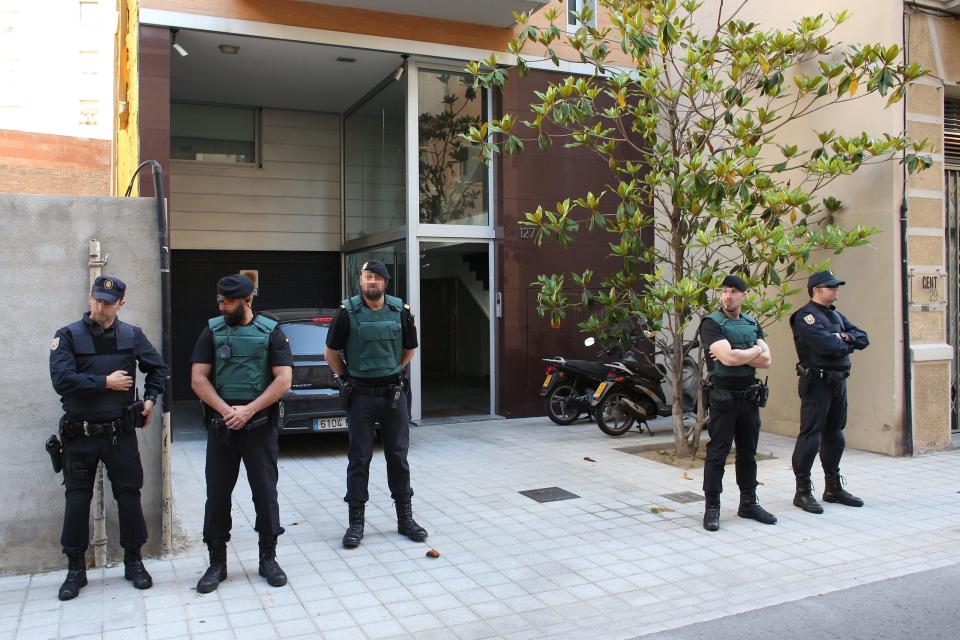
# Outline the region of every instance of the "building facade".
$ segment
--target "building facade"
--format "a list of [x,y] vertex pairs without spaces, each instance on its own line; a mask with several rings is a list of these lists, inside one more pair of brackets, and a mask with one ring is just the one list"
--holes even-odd
[[[462,70],[467,61],[504,51],[515,30],[513,11],[537,10],[534,19],[544,25],[543,10],[552,5],[576,28],[567,10],[582,8],[584,0],[397,1],[385,0],[118,0],[114,16],[113,128],[103,138],[112,140],[110,192],[122,193],[140,161],[153,158],[163,165],[171,213],[175,380],[178,394],[186,398],[189,349],[204,318],[215,312],[209,287],[226,271],[256,269],[262,281],[258,306],[333,306],[353,289],[358,264],[372,256],[389,264],[392,291],[408,300],[417,312],[422,348],[413,363],[416,417],[491,414],[513,417],[539,414],[540,358],[559,354],[589,358],[573,321],[556,331],[536,314],[536,275],[593,266],[603,274],[606,238],[584,234],[570,252],[551,245],[539,248],[516,222],[538,205],[603,187],[606,165],[581,150],[529,150],[486,166],[456,136],[464,128],[508,112],[526,117],[532,93],[558,74],[549,60],[497,93],[472,91]],[[931,75],[910,85],[906,100],[885,110],[881,99],[826,109],[781,135],[798,141],[822,124],[844,133],[902,130],[935,143],[934,167],[907,180],[896,162],[866,168],[832,188],[847,206],[837,218],[841,225],[867,224],[882,229],[870,246],[835,257],[833,268],[847,280],[839,306],[871,335],[872,346],[855,361],[847,438],[852,446],[897,455],[944,449],[957,428],[957,164],[958,160],[956,91],[960,77],[960,7],[948,0],[848,0],[852,18],[834,34],[840,42],[875,41],[904,44],[906,57],[931,69]],[[783,322],[768,331],[777,363],[770,375],[778,399],[764,411],[765,429],[796,435],[799,411],[789,330]],[[786,28],[798,17],[792,4],[751,2],[743,10],[743,18]],[[836,12],[833,1],[810,0],[803,14]],[[565,63],[561,73],[585,73],[589,69]],[[141,196],[153,194],[148,177],[139,183]],[[10,126],[21,135],[30,127]]]

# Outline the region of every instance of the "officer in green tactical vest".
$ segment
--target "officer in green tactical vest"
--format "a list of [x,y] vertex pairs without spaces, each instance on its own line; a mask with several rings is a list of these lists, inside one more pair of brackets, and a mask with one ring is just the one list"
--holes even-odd
[[256,314],[252,308],[254,282],[244,275],[230,275],[219,280],[217,301],[222,315],[210,319],[198,340],[192,356],[192,388],[204,404],[208,435],[205,470],[207,489],[203,533],[211,564],[197,584],[197,592],[213,592],[226,577],[226,544],[231,538],[231,493],[237,481],[241,460],[245,466],[256,513],[255,529],[259,535],[259,572],[272,587],[286,585],[287,577],[276,561],[277,538],[285,531],[280,525],[277,495],[278,469],[278,427],[274,417],[279,401],[291,385],[293,360],[288,340],[275,321]]
[[387,469],[388,483],[395,504],[399,533],[419,542],[427,539],[427,531],[415,521],[412,514],[410,472],[407,457],[409,445],[409,414],[402,371],[412,359],[418,344],[413,315],[401,299],[384,294],[390,273],[382,262],[371,260],[362,265],[359,281],[361,294],[344,300],[328,333],[325,354],[327,363],[341,379],[341,395],[347,406],[349,440],[346,501],[348,505],[349,525],[341,542],[345,548],[354,548],[359,545],[364,533],[365,504],[369,498],[368,491],[369,466],[373,456],[374,424],[379,423]]
[[703,526],[708,531],[719,530],[720,499],[724,466],[732,445],[736,444],[736,478],[741,493],[737,516],[753,519],[765,524],[776,524],[777,518],[759,506],[756,494],[757,480],[757,466],[755,458],[760,428],[759,408],[766,403],[766,386],[755,379],[756,368],[769,368],[771,362],[770,347],[765,343],[762,329],[757,321],[741,311],[747,288],[745,282],[737,276],[729,275],[723,279],[720,297],[721,308],[705,317],[699,329],[701,345],[707,350],[707,366],[709,374],[709,415],[708,430],[710,437],[705,461],[703,486],[706,502]]

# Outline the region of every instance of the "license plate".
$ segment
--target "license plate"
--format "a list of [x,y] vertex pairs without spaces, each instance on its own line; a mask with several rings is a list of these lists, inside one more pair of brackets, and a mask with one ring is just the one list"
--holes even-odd
[[547,374],[542,386],[543,388],[547,388],[551,382],[555,374]]
[[346,428],[346,419],[343,417],[334,417],[330,418],[314,418],[312,422],[312,428],[313,432],[336,429],[341,429]]
[[607,382],[601,382],[597,388],[595,392],[593,398],[598,401],[602,396],[604,391],[607,386]]

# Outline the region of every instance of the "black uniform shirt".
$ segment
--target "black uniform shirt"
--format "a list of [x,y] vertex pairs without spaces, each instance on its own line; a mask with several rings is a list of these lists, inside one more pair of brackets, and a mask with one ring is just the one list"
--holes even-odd
[[[51,352],[49,365],[55,391],[62,396],[73,394],[88,394],[106,391],[106,375],[79,372],[72,334],[65,326],[56,332]],[[134,351],[137,355],[138,367],[146,376],[144,387],[144,397],[155,398],[163,392],[169,371],[161,356],[152,345],[139,327],[131,325],[134,331]],[[82,319],[92,336],[96,353],[116,353],[116,322],[105,331],[92,319],[87,311]],[[90,415],[83,418],[93,420],[106,418],[100,415]],[[135,372],[129,370],[128,375],[134,376]],[[105,416],[111,418],[116,416]]]
[[[840,363],[837,367],[825,366],[825,368],[849,368],[848,355],[855,350],[861,350],[870,345],[867,333],[854,325],[832,305],[824,306],[811,300],[791,316],[791,326],[798,352],[798,358],[806,365],[810,365],[809,359],[812,354],[819,355],[818,360],[825,362],[835,360]],[[811,308],[817,310],[829,319],[832,317],[836,320],[841,332],[847,334],[852,341],[849,343],[836,336],[832,327],[821,324],[810,312]],[[812,320],[808,320],[806,316],[811,316]]]
[[[268,362],[270,367],[283,366],[293,366],[293,358],[288,339],[278,324],[269,336]],[[197,341],[191,357],[191,363],[208,364],[214,365],[215,361],[215,342],[213,334],[208,325],[202,331]],[[241,400],[222,398],[229,404],[244,404],[254,398]],[[215,367],[211,370],[209,378],[215,388]]]
[[[326,342],[326,346],[336,351],[342,351],[346,346],[350,330],[350,324],[349,311],[341,306],[336,315],[328,331]],[[402,349],[411,350],[418,348],[418,341],[414,317],[408,308],[404,305],[400,317],[402,340]],[[372,386],[378,386],[381,382],[385,384],[391,382],[394,378],[384,379],[368,379],[364,381]],[[365,303],[361,295],[361,300]]]
[[[717,322],[710,318],[705,318],[700,327],[700,341],[705,354],[706,365],[708,370],[708,376],[712,374],[716,365],[716,359],[710,350],[710,346],[715,342],[726,339],[721,327]],[[752,376],[743,376],[743,386],[749,386],[753,381]],[[739,378],[729,377],[725,377],[724,380],[727,386]],[[764,339],[764,334],[762,328],[758,324],[758,339]]]

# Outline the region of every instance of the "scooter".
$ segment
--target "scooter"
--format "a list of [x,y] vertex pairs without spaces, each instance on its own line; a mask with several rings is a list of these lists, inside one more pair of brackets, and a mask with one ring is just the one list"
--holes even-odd
[[[636,356],[636,349],[630,349],[619,361],[606,365],[609,371],[605,380],[597,387],[591,400],[591,406],[599,428],[608,436],[620,436],[628,432],[636,420],[642,433],[645,426],[649,434],[653,435],[647,423],[647,418],[672,415],[672,403],[667,403],[663,387],[667,372],[663,364],[656,363],[645,353],[641,353],[642,360]],[[698,364],[689,353],[700,345],[698,340],[684,342],[683,351],[682,378],[683,396],[682,401],[684,414],[695,411],[701,379]],[[665,355],[658,348],[653,355]]]
[[[568,425],[574,423],[584,412],[593,417],[591,402],[596,388],[607,376],[609,369],[602,363],[584,360],[569,360],[559,357],[541,359],[547,364],[545,371],[546,376],[540,390],[540,396],[544,398],[544,410],[550,420],[559,425]],[[619,353],[614,348],[598,352],[597,359]]]

